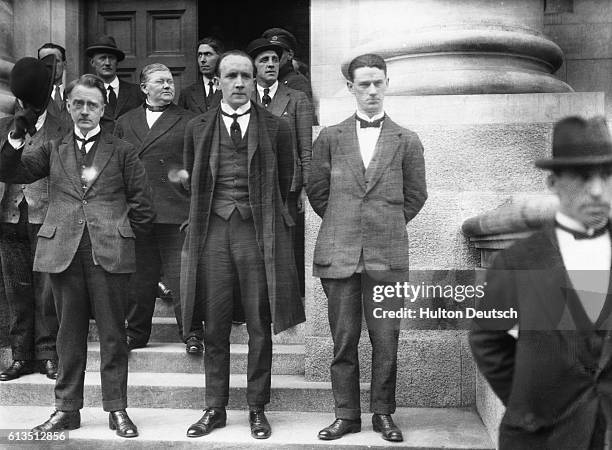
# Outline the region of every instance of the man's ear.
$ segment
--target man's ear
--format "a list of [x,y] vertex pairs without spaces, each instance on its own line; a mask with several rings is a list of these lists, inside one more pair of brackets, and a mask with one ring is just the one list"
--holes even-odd
[[147,90],[146,85],[145,83],[141,83],[140,86],[141,91],[146,97],[147,95]]
[[557,193],[557,176],[553,173],[549,173],[546,179],[546,184],[549,190],[554,193]]
[[351,94],[352,92],[353,94],[353,91],[354,83],[350,81],[347,81],[347,88]]

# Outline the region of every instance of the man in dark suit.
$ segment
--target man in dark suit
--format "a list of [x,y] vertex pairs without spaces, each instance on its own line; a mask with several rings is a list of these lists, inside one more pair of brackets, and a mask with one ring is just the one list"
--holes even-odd
[[105,131],[113,132],[115,122],[120,116],[129,111],[142,104],[144,99],[139,86],[135,84],[127,82],[118,78],[117,73],[117,64],[125,58],[125,54],[117,46],[115,40],[112,36],[103,35],[86,49],[86,55],[90,60],[90,64],[96,75],[104,81],[107,102],[104,113],[100,124]]
[[[485,294],[479,306],[482,317],[475,319],[469,342],[479,368],[506,408],[499,430],[499,449],[604,449],[610,446],[612,418],[612,288],[611,283],[612,247],[609,215],[612,198],[612,142],[605,119],[570,117],[557,122],[553,130],[552,158],[536,160],[536,167],[552,171],[547,179],[549,188],[560,198],[555,222],[498,254],[487,274]],[[518,325],[518,338],[506,332]],[[500,314],[516,311],[506,319]]]
[[253,100],[261,105],[276,116],[286,121],[289,125],[292,133],[294,166],[294,174],[287,203],[288,210],[296,222],[294,230],[294,249],[300,282],[300,293],[304,296],[304,206],[306,199],[306,195],[302,188],[303,184],[303,174],[308,172],[312,150],[312,107],[307,97],[303,92],[292,89],[278,82],[279,66],[282,53],[281,47],[269,40],[260,38],[253,41],[247,46],[247,53],[253,58],[256,69],[256,88],[253,93]]
[[191,179],[191,205],[181,267],[181,289],[184,331],[190,328],[195,302],[201,304],[205,319],[204,360],[206,379],[206,410],[201,419],[188,428],[187,437],[200,437],[226,424],[226,410],[229,395],[230,351],[229,339],[233,309],[234,286],[238,284],[249,336],[247,379],[247,398],[252,436],[258,440],[270,437],[271,429],[264,413],[264,407],[270,400],[271,365],[272,357],[271,323],[277,333],[304,321],[304,309],[300,298],[291,242],[292,219],[285,204],[293,173],[291,134],[288,125],[251,101],[254,67],[249,56],[239,51],[229,51],[220,57],[217,72],[223,97],[220,106],[190,121],[185,132],[185,167]]
[[41,59],[51,54],[55,56],[56,63],[54,85],[51,94],[51,98],[47,107],[47,112],[59,119],[68,127],[73,127],[72,121],[66,107],[65,100],[65,88],[63,79],[66,63],[66,53],[63,47],[54,43],[49,42],[42,45],[38,50],[38,58]]
[[357,353],[362,321],[362,302],[372,346],[372,375],[370,405],[374,430],[381,432],[384,439],[391,441],[403,441],[402,433],[394,424],[391,415],[395,410],[395,397],[399,319],[375,320],[372,314],[372,303],[363,292],[367,281],[366,275],[385,281],[408,279],[408,242],[406,226],[422,208],[427,196],[422,144],[416,134],[395,124],[384,112],[383,102],[388,83],[385,61],[378,55],[366,54],[351,60],[348,69],[348,88],[357,100],[357,113],[340,124],[324,129],[314,144],[311,166],[306,188],[313,209],[323,219],[315,247],[313,273],[319,277],[328,300],[328,314],[334,346],[334,356],[331,366],[331,376],[336,416],[334,423],[319,432],[319,439],[332,440],[361,430],[359,383],[359,362]]
[[224,50],[223,43],[218,39],[214,37],[206,37],[197,42],[197,59],[199,71],[201,75],[201,79],[181,91],[177,104],[180,106],[197,114],[203,113],[218,106],[221,99],[222,95],[214,79],[218,61]]
[[[136,244],[137,271],[131,279],[130,288],[132,305],[127,317],[127,340],[129,349],[144,347],[149,340],[158,284],[162,270],[165,281],[172,292],[177,322],[179,326],[179,335],[183,337],[179,290],[180,268],[180,255],[183,243],[183,235],[178,227],[187,220],[189,208],[189,195],[180,182],[180,172],[183,168],[183,146],[185,126],[194,114],[171,103],[175,94],[173,77],[169,69],[163,64],[150,64],[143,68],[140,75],[141,87],[147,98],[142,108],[138,107],[119,118],[115,130],[115,134],[133,145],[145,167],[150,185],[157,214],[152,234],[138,237]],[[196,320],[187,334],[187,352],[201,354],[203,333],[201,320]]]
[[[48,192],[48,180],[45,178],[29,184],[10,184],[0,183],[0,259],[4,286],[10,313],[10,338],[13,361],[12,365],[0,374],[0,381],[11,380],[34,371],[45,373],[48,378],[55,379],[57,375],[56,337],[58,325],[49,277],[46,273],[32,272],[32,264],[36,247],[37,234],[47,212],[49,199]],[[35,124],[36,133],[32,136],[26,134],[23,154],[28,154],[31,150],[38,147],[48,140],[63,137],[69,130],[61,121],[43,109]],[[14,126],[14,117],[0,118],[0,136],[6,137]],[[28,74],[20,72],[21,64],[10,75],[14,78],[25,78]],[[22,102],[19,109],[30,108],[30,104]],[[40,367],[36,367],[35,361],[39,361]]]
[[16,116],[14,130],[3,140],[0,155],[0,180],[11,183],[30,183],[49,176],[49,209],[39,232],[33,267],[35,271],[49,273],[59,321],[57,340],[58,372],[55,388],[56,410],[46,422],[34,428],[35,432],[50,432],[80,427],[80,410],[83,406],[83,394],[87,352],[87,340],[90,315],[96,319],[100,338],[102,395],[104,411],[109,411],[109,427],[123,437],[135,437],[139,433],[127,414],[127,369],[128,357],[124,323],[128,302],[128,285],[130,274],[135,271],[135,234],[149,232],[154,215],[144,168],[131,145],[100,130],[99,120],[104,112],[105,89],[101,79],[93,75],[84,75],[67,87],[68,109],[75,125],[74,130],[61,139],[48,141],[27,153],[22,151],[25,133],[36,115],[30,109]]

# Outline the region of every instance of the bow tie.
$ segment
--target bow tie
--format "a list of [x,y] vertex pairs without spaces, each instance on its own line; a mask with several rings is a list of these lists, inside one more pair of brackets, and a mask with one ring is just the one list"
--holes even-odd
[[241,114],[233,113],[235,114],[229,114],[222,110],[221,111],[222,114],[227,117],[231,117],[235,122],[237,119],[237,118],[241,117],[250,113],[250,107],[248,110]]
[[588,239],[592,239],[600,236],[606,233],[608,229],[608,224],[596,230],[591,234],[584,232],[575,230],[563,225],[556,221],[555,222],[556,227],[565,231],[573,235],[576,240]]
[[143,103],[144,108],[150,110],[148,111],[157,112],[162,112],[166,110],[169,106],[171,104],[167,104],[162,106],[153,106],[145,102],[146,103]]
[[95,142],[100,134],[101,133],[98,133],[86,139],[80,137],[75,134],[74,136],[75,140],[80,142],[84,145],[88,144],[89,143]]
[[360,128],[379,128],[385,118],[384,114],[381,118],[370,122],[361,118],[358,116],[356,116],[356,120],[360,123]]

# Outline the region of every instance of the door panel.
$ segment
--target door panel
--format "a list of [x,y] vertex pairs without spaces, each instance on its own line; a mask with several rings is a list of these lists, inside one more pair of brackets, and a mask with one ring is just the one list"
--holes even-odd
[[94,42],[99,35],[106,34],[114,37],[119,48],[126,53],[126,59],[119,64],[118,75],[123,79],[137,84],[140,71],[145,65],[156,62],[161,63],[169,67],[174,77],[177,97],[182,88],[194,82],[196,72],[195,47],[197,40],[197,0],[183,0],[170,2],[163,0],[99,0],[91,3],[88,18],[88,43]]

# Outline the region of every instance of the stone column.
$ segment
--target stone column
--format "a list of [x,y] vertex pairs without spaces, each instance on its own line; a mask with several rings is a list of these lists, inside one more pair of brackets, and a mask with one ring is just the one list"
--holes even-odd
[[8,87],[8,78],[14,62],[13,51],[13,26],[14,22],[13,15],[13,0],[0,0],[0,116],[12,114],[14,98]]

